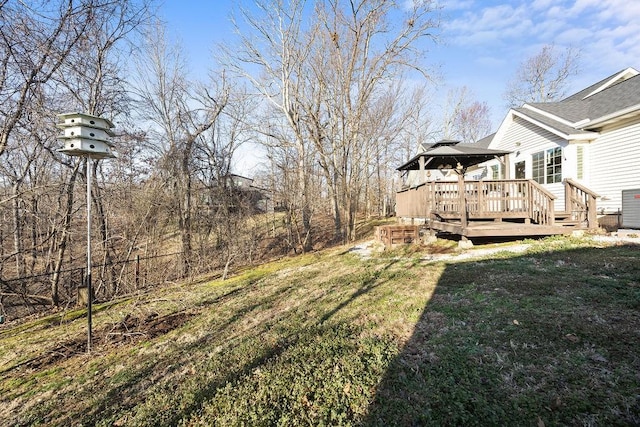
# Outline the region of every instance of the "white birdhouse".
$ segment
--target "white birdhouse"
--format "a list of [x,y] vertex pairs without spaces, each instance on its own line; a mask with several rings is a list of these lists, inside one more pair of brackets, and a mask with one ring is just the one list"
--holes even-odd
[[65,113],[57,116],[61,121],[56,126],[62,129],[64,133],[58,137],[64,141],[64,148],[60,149],[59,151],[72,156],[82,156],[99,159],[116,157],[112,152],[113,144],[108,138],[115,136],[112,130],[114,126],[112,122],[106,119],[82,113]]

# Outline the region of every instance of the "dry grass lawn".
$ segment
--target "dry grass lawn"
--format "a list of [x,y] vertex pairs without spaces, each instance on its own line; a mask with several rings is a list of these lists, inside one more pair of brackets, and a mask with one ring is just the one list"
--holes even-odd
[[0,328],[0,425],[52,425],[444,425],[640,425],[640,246],[599,243],[590,239],[552,238],[534,242],[523,254],[501,251],[476,259],[431,260],[430,252],[451,252],[454,246],[446,242],[431,247],[399,249],[362,258],[344,247],[269,263],[244,272],[224,282],[218,280],[183,284],[97,306],[94,316],[95,342],[92,354],[85,354],[86,318],[82,309]]

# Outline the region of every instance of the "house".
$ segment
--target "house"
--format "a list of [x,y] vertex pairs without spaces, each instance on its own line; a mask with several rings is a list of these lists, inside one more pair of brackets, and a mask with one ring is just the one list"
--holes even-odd
[[237,210],[242,207],[252,213],[273,211],[272,203],[265,189],[253,185],[254,179],[235,174],[230,173],[223,176],[216,182],[211,185],[202,187],[201,203],[209,209],[216,208],[221,206],[220,197],[225,198],[228,205]]
[[482,147],[512,152],[504,161],[492,160],[485,162],[475,178],[532,179],[556,196],[555,202],[557,211],[565,206],[565,189],[562,181],[569,179],[597,193],[597,211],[599,215],[619,212],[622,208],[622,195],[625,190],[640,189],[640,73],[632,68],[627,68],[592,85],[558,102],[528,103],[509,111],[496,133],[478,142]]
[[[496,132],[472,145],[493,155],[478,163],[457,161],[462,152],[450,160],[445,153],[456,148],[467,152],[466,144],[459,144],[455,141],[443,141],[425,150],[398,169],[413,179],[396,194],[396,215],[404,220],[421,221],[432,231],[443,231],[458,234],[463,237],[565,234],[576,229],[593,229],[599,225],[614,228],[620,225],[618,213],[622,211],[622,225],[626,225],[624,202],[640,200],[640,72],[632,68],[627,68],[557,102],[531,103],[510,110]],[[439,177],[428,172],[437,158],[443,160],[437,167],[457,170],[458,182],[452,182],[454,175]],[[635,202],[629,212],[640,212]],[[432,150],[443,150],[442,156]]]

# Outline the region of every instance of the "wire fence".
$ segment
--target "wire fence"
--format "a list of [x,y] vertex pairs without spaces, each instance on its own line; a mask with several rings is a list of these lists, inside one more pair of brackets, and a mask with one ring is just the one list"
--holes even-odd
[[[221,254],[205,250],[192,252],[190,259],[186,260],[182,252],[131,257],[108,263],[91,264],[91,275],[94,301],[99,302],[106,301],[116,297],[135,293],[143,290],[186,278],[184,262],[188,262],[189,275],[195,276],[216,271],[225,265]],[[53,294],[57,295],[58,305],[66,308],[84,304],[86,300],[86,266],[76,266],[55,272],[51,271],[11,278],[0,278],[0,322],[20,318],[27,315],[48,310],[54,305]],[[266,236],[255,240],[251,246],[254,248],[235,260],[238,264],[254,263],[253,257],[269,259],[288,253],[297,253],[289,239],[294,240],[292,236],[288,237],[276,232],[276,227],[282,224],[267,223]],[[331,223],[313,227],[313,234],[319,241],[328,244],[345,243],[335,239],[335,228]],[[324,245],[314,245],[314,249],[320,249]]]
[[[57,296],[60,306],[76,306],[81,298],[82,288],[86,289],[86,266],[63,269],[57,272],[52,271],[15,278],[0,279],[0,314],[2,320],[10,319],[37,312],[53,304],[53,295]],[[136,292],[152,286],[183,278],[182,270],[180,264],[182,256],[180,252],[141,257],[139,254],[134,258],[106,263],[92,264],[92,287],[97,301],[110,299],[120,295]]]

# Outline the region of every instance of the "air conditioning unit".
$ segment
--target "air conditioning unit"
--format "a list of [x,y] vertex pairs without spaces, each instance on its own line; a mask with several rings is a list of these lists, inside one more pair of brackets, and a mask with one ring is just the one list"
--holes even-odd
[[622,228],[640,229],[640,189],[630,189],[626,190],[622,190]]

